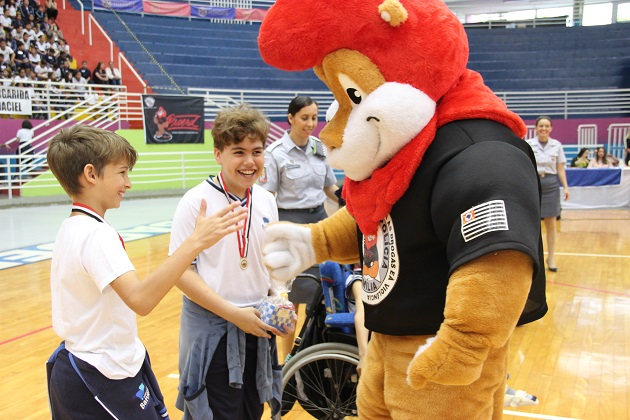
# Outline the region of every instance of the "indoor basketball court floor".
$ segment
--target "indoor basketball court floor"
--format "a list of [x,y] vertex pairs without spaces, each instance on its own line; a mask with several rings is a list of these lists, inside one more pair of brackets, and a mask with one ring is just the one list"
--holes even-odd
[[[535,407],[506,408],[504,419],[530,418],[541,419],[630,420],[630,222],[630,209],[617,210],[565,211],[559,226],[557,263],[560,270],[556,273],[547,272],[547,292],[549,312],[543,319],[516,329],[511,344],[509,364],[510,384],[514,389],[523,389],[539,397],[541,403]],[[51,247],[61,221],[70,214],[70,202],[0,208],[0,392],[0,419],[45,419],[50,417],[47,404],[44,362],[60,340],[51,329],[49,278]],[[105,218],[123,235],[130,257],[142,279],[167,256],[171,218],[180,197],[125,199],[120,208],[108,211]],[[149,351],[172,418],[179,418],[181,414],[174,406],[177,384],[177,354],[181,293],[174,288],[152,313],[145,317],[138,317],[139,335]],[[312,417],[297,408],[283,418],[306,420]]]

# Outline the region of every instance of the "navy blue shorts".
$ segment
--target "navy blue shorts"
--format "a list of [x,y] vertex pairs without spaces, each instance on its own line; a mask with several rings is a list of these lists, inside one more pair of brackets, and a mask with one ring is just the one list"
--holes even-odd
[[48,365],[49,369],[49,379],[48,386],[52,417],[54,419],[133,419],[146,420],[169,419],[168,414],[163,403],[163,397],[160,391],[149,363],[148,354],[142,367],[136,376],[118,380],[113,380],[106,377],[91,365],[72,355],[64,348],[57,353],[53,364]]

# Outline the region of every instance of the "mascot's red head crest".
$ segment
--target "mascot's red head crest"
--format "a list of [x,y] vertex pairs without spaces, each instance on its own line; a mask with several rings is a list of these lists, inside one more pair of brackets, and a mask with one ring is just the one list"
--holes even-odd
[[[405,191],[425,152],[432,142],[438,128],[451,121],[475,118],[495,120],[509,127],[521,137],[526,129],[519,117],[507,110],[505,104],[485,86],[479,74],[467,69],[468,43],[463,26],[442,0],[277,0],[268,12],[261,26],[259,37],[259,49],[264,60],[272,66],[289,71],[313,69],[334,94],[338,107],[319,136],[329,150],[328,158],[332,166],[345,171],[344,195],[348,210],[355,218],[364,234],[374,233],[378,225]],[[373,200],[378,192],[380,200]]]
[[455,83],[464,71],[468,57],[467,39],[462,25],[442,0],[277,0],[268,12],[262,24],[258,41],[262,57],[271,66],[290,71],[301,71],[321,65],[326,55],[337,50],[346,49],[357,51],[368,57],[380,70],[386,80],[409,84],[423,91],[436,102]]

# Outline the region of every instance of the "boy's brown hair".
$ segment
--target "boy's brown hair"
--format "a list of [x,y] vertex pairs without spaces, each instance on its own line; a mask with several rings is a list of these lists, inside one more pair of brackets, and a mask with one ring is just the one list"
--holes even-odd
[[81,186],[78,180],[86,165],[91,164],[95,167],[96,172],[99,177],[104,167],[109,163],[126,160],[131,171],[137,160],[137,151],[129,144],[127,140],[111,131],[84,125],[76,125],[70,128],[61,130],[50,142],[47,154],[48,165],[62,187],[71,196],[75,196],[81,193]]
[[211,131],[216,149],[223,151],[226,146],[240,143],[247,137],[262,140],[264,146],[266,142],[269,131],[270,122],[261,111],[251,107],[249,104],[244,103],[234,107],[224,109],[219,112],[215,120],[214,125]]

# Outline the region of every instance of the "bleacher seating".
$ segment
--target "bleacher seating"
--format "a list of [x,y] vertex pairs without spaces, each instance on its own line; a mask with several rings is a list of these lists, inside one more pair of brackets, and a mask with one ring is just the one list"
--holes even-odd
[[630,87],[630,37],[630,23],[619,23],[611,25],[580,27],[565,27],[553,26],[533,28],[493,29],[467,29],[470,47],[469,68],[480,72],[489,86],[496,91],[536,91],[591,89],[613,89]]
[[[285,72],[272,68],[263,62],[257,48],[258,23],[239,25],[221,24],[203,20],[121,13],[119,15],[136,36],[130,34],[113,13],[96,10],[95,16],[112,38],[131,60],[142,75],[156,91],[168,90],[171,82],[138,43],[138,39],[181,87],[220,88],[238,89],[327,90],[311,70],[303,72]],[[573,28],[553,26],[533,28],[467,29],[470,46],[469,68],[479,71],[488,85],[495,91],[534,91],[630,88],[630,22],[611,25]]]
[[219,24],[203,20],[190,20],[180,18],[126,14],[119,14],[129,28],[133,31],[135,38],[125,28],[116,16],[110,13],[96,10],[95,16],[114,40],[133,62],[137,69],[156,91],[160,91],[161,86],[167,88],[172,84],[137,41],[138,39],[182,88],[195,87],[245,89],[279,89],[324,90],[325,86],[310,70],[303,72],[284,72],[271,67],[264,63],[258,51],[257,42],[259,23],[240,25]]

